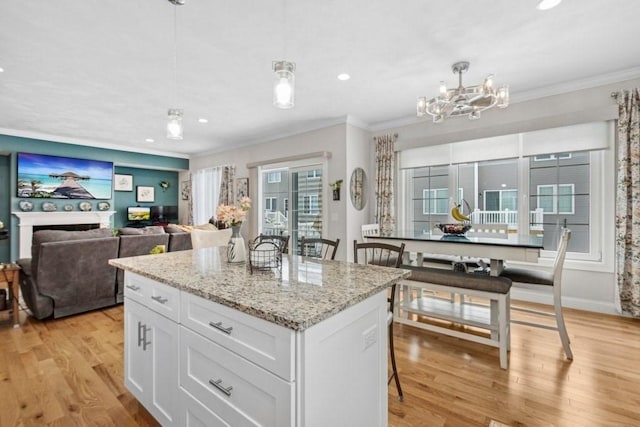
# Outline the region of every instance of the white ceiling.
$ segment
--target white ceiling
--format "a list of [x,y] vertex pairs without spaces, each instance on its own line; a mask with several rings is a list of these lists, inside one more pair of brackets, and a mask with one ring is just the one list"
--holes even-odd
[[[0,0],[0,67],[6,71],[0,74],[0,133],[142,151],[188,154],[221,151],[325,126],[349,118],[361,126],[376,130],[392,124],[415,122],[415,97],[436,95],[440,79],[452,86],[457,82],[449,67],[454,62],[467,59],[472,65],[462,81],[467,85],[479,84],[486,75],[494,72],[496,82],[510,84],[512,102],[640,76],[640,0],[565,0],[558,7],[544,12],[536,9],[537,0],[188,0],[176,9],[168,0]],[[296,63],[296,106],[290,110],[279,110],[272,106],[272,60],[286,59]],[[166,112],[169,107],[185,108],[184,141],[170,141],[165,138]],[[174,74],[174,10],[177,15],[177,92]],[[346,71],[353,79],[342,83],[335,77]],[[201,116],[210,120],[206,125],[197,122]]]

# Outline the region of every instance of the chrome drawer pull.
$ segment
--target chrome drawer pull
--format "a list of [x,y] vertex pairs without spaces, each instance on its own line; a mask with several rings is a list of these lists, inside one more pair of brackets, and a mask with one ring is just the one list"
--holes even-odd
[[167,298],[164,298],[160,296],[152,296],[151,298],[161,304],[164,304],[169,301],[168,300]]
[[144,338],[141,332],[142,328],[144,328],[144,327],[140,321],[138,321],[138,347],[140,347],[144,342]]
[[139,286],[131,285],[127,285],[126,287],[134,291],[139,291],[140,289],[140,287]]
[[215,381],[213,379],[209,379],[209,383],[228,396],[231,396],[231,392],[233,388],[234,387],[230,386],[226,388],[221,385],[223,379],[219,379]]
[[213,323],[215,322],[209,322],[209,325],[217,329],[226,334],[231,335],[231,331],[233,330],[233,327],[231,326],[227,328],[223,327],[221,322]]
[[145,324],[143,327],[143,341],[142,343],[143,347],[143,351],[146,351],[148,345],[149,346],[151,344],[151,340],[147,342],[147,332],[149,332],[151,331],[151,327],[147,328]]

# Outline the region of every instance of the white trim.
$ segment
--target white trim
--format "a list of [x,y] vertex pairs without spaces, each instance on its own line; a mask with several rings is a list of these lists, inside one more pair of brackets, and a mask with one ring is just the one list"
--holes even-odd
[[95,224],[100,224],[100,228],[111,228],[111,216],[117,212],[113,211],[78,211],[76,212],[11,212],[18,218],[19,234],[19,258],[30,258],[34,226],[51,225]]

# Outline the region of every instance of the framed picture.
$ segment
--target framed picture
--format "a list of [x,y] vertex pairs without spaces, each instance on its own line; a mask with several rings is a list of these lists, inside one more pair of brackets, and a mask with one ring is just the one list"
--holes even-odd
[[136,202],[155,202],[155,194],[154,190],[155,190],[153,186],[136,186]]
[[181,199],[184,200],[189,200],[189,196],[191,191],[190,186],[190,181],[186,180],[181,182]]
[[236,181],[236,199],[238,202],[244,197],[249,197],[249,183],[248,178],[237,178]]
[[115,174],[114,177],[114,191],[133,191],[133,175]]

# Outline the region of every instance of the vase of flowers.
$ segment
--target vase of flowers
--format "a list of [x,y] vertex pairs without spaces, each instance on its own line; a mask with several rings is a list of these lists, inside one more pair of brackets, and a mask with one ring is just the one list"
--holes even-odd
[[251,199],[247,197],[243,197],[239,202],[239,206],[231,205],[220,205],[217,209],[217,220],[232,229],[232,234],[227,247],[227,254],[228,262],[238,263],[246,261],[246,247],[245,242],[240,232],[241,226],[246,217],[246,215],[251,206]]

